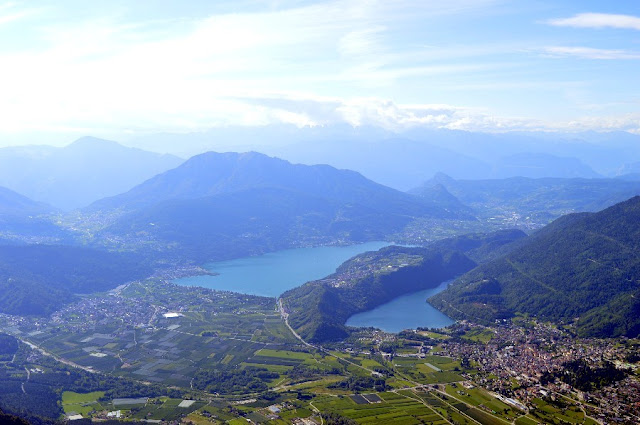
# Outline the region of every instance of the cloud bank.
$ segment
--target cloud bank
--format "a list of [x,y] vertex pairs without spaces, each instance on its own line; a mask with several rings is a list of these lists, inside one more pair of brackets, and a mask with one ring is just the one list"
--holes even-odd
[[[37,10],[25,2],[0,3],[0,145],[22,137],[63,134],[65,138],[87,135],[118,138],[119,134],[199,131],[218,126],[290,123],[301,127],[337,123],[372,125],[394,130],[417,127],[489,131],[573,129],[582,124],[587,129],[618,129],[638,132],[639,80],[627,61],[640,59],[633,43],[610,32],[640,28],[637,16],[587,13],[559,19],[531,15],[527,8],[504,8],[504,0],[403,0],[393,1],[371,0],[247,2],[190,2],[196,12],[180,14],[183,7],[176,3],[171,11],[122,1],[115,8],[100,2],[89,2],[81,11],[73,1],[61,0]],[[586,37],[580,46],[572,46],[577,27],[602,29],[593,33],[607,34],[606,43]],[[541,22],[557,27],[553,31],[557,40],[539,36]],[[584,116],[587,104],[603,116]]]
[[618,14],[594,13],[583,13],[567,18],[560,18],[548,20],[548,23],[555,26],[581,28],[598,28],[596,29],[609,28],[640,30],[640,17],[630,15]]
[[542,52],[554,57],[574,57],[587,59],[616,60],[640,59],[640,53],[614,49],[603,49],[587,47],[554,46],[553,46],[542,49]]

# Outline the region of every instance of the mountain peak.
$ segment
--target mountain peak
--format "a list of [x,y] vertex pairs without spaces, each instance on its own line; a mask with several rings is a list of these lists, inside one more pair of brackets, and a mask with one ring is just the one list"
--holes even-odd
[[130,211],[150,207],[164,201],[198,199],[253,190],[270,190],[285,191],[323,200],[332,204],[359,205],[367,208],[382,209],[396,209],[404,211],[408,217],[432,214],[456,215],[444,210],[429,200],[415,197],[376,183],[351,170],[340,170],[327,165],[307,165],[295,164],[256,152],[237,153],[231,152],[224,153],[208,152],[189,159],[182,165],[152,178],[125,193],[96,202],[89,209],[94,210],[111,210]]
[[91,147],[91,148],[107,146],[112,147],[118,146],[119,147],[125,148],[124,146],[114,141],[98,138],[91,136],[85,136],[76,140],[65,147],[66,148],[84,148]]
[[284,160],[253,151],[241,153],[233,152],[220,153],[211,151],[194,156],[178,167],[156,176],[150,179],[126,193],[97,202],[103,207],[114,202],[137,207],[175,198],[192,199],[215,195],[223,193],[237,192],[253,188],[283,188],[305,192],[313,187],[317,189],[319,184],[324,189],[319,192],[331,191],[349,181],[349,184],[370,186],[380,190],[381,186],[366,179],[357,173],[350,171],[340,170],[327,166],[318,166],[296,165]]
[[421,187],[429,187],[442,186],[446,188],[446,186],[452,184],[456,180],[448,175],[442,172],[436,172],[433,177],[425,182]]
[[209,151],[194,156],[188,159],[184,164],[193,163],[201,163],[219,161],[230,161],[235,162],[253,160],[268,160],[286,162],[285,160],[268,156],[262,153],[253,151],[243,152],[221,152]]

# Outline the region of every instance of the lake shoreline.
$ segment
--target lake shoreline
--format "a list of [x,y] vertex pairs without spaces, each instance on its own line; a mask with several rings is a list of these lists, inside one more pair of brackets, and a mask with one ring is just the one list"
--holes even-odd
[[207,273],[180,277],[171,282],[181,286],[198,286],[217,290],[269,297],[278,297],[285,292],[313,280],[321,279],[333,273],[345,261],[357,255],[367,251],[376,251],[394,243],[383,241],[373,241],[359,244],[345,245],[335,245],[299,248],[294,248],[230,260],[211,262],[200,267],[201,271],[206,269]]

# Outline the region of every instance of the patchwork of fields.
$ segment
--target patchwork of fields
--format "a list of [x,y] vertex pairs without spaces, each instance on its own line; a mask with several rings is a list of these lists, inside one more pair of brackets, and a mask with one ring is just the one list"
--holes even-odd
[[[331,412],[361,424],[470,424],[497,425],[509,423],[523,425],[550,422],[560,417],[567,423],[594,425],[575,405],[562,409],[541,399],[533,412],[523,412],[501,401],[500,397],[472,384],[476,369],[458,359],[439,355],[441,342],[452,338],[445,333],[421,331],[417,336],[429,338],[432,344],[424,355],[420,340],[399,339],[393,353],[381,351],[377,334],[363,331],[356,344],[320,349],[304,345],[291,333],[276,310],[275,299],[203,290],[199,288],[174,288],[153,282],[144,282],[130,286],[119,294],[84,300],[45,323],[24,322],[6,327],[15,335],[68,362],[106,374],[131,378],[144,383],[159,383],[180,388],[183,398],[151,397],[122,400],[106,397],[104,391],[63,391],[58,402],[65,414],[104,419],[117,415],[126,420],[187,420],[199,425],[215,423],[265,423],[280,424],[320,422],[319,414]],[[7,363],[6,381],[15,392],[21,387],[31,391],[33,380],[29,382],[29,368],[46,374],[49,368],[37,363],[28,363],[23,367]],[[486,344],[493,336],[492,331],[480,329],[462,335],[473,344]],[[215,385],[218,375],[238,382],[232,391]],[[258,390],[244,391],[249,384]]]

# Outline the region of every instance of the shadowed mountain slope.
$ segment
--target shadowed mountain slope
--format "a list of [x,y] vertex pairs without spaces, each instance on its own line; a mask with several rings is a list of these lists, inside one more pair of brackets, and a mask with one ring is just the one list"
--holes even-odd
[[126,282],[145,277],[151,273],[151,268],[140,263],[139,259],[126,255],[83,248],[55,245],[28,245],[24,246],[0,246],[0,312],[9,314],[30,315],[41,315],[48,314],[75,300],[75,294],[83,294],[106,291]]

